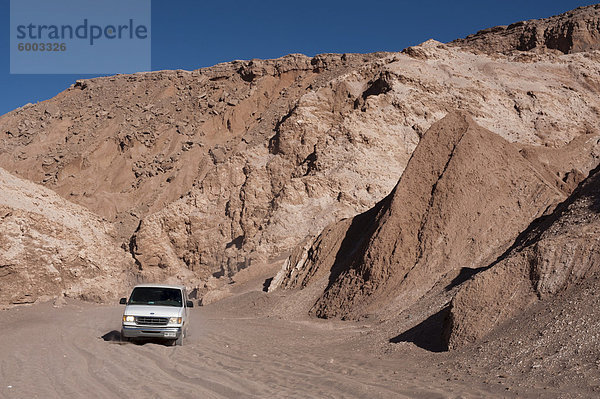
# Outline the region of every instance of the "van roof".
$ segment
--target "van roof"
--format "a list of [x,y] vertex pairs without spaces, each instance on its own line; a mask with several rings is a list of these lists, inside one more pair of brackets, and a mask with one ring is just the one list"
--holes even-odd
[[152,287],[167,288],[176,289],[185,290],[185,287],[180,285],[176,285],[156,284],[139,284],[134,287],[134,289],[140,287]]

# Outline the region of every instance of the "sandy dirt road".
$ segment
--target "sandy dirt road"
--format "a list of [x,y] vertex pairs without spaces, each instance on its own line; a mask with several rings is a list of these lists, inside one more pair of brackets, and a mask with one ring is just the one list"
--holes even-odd
[[361,324],[313,320],[290,321],[256,315],[244,310],[236,310],[235,302],[230,303],[228,312],[222,305],[192,308],[191,333],[182,347],[172,347],[157,343],[133,344],[120,342],[118,333],[123,307],[72,301],[57,309],[50,303],[19,307],[0,312],[0,322],[4,327],[0,339],[0,398],[169,398],[308,398],[444,398],[507,397],[504,387],[476,384],[444,375],[425,362],[417,361],[414,353],[381,359],[372,351],[353,344],[365,331]]

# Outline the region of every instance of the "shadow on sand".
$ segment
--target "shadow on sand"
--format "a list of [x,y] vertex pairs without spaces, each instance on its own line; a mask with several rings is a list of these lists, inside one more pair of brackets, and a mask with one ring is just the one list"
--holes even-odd
[[119,344],[132,343],[138,345],[143,345],[147,343],[152,343],[167,346],[173,346],[173,341],[160,339],[156,338],[143,338],[129,339],[122,337],[120,331],[113,330],[99,337],[106,342],[116,343]]
[[121,336],[121,332],[114,330],[113,330],[101,336],[104,341],[109,342],[122,342],[124,341]]
[[433,352],[441,352],[449,350],[443,338],[443,323],[450,310],[450,306],[448,306],[428,318],[419,324],[397,336],[389,340],[390,343],[411,342],[423,349]]

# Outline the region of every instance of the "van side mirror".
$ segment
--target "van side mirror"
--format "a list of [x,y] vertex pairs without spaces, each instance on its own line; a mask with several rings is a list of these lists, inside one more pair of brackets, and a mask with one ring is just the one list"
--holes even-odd
[[120,298],[119,304],[124,305],[126,305],[127,301],[127,299],[125,298]]
[[190,308],[193,308],[194,307],[193,302],[188,300],[187,302],[186,300],[186,306]]

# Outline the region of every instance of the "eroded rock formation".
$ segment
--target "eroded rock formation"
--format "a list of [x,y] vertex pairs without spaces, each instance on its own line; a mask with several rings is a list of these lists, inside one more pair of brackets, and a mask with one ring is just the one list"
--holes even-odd
[[600,49],[600,4],[585,7],[581,7],[563,14],[543,19],[525,21],[514,23],[508,26],[499,26],[486,29],[462,39],[456,40],[451,44],[471,48],[491,54],[498,53],[509,53],[515,51],[534,51],[556,50],[566,54],[570,53],[583,52]]
[[18,178],[0,168],[0,279],[2,287],[0,291],[0,306],[9,304],[30,303],[43,299],[65,296],[95,301],[103,301],[116,298],[119,294],[123,294],[136,279],[136,267],[130,254],[120,247],[113,226],[80,206],[70,203],[48,189]]

